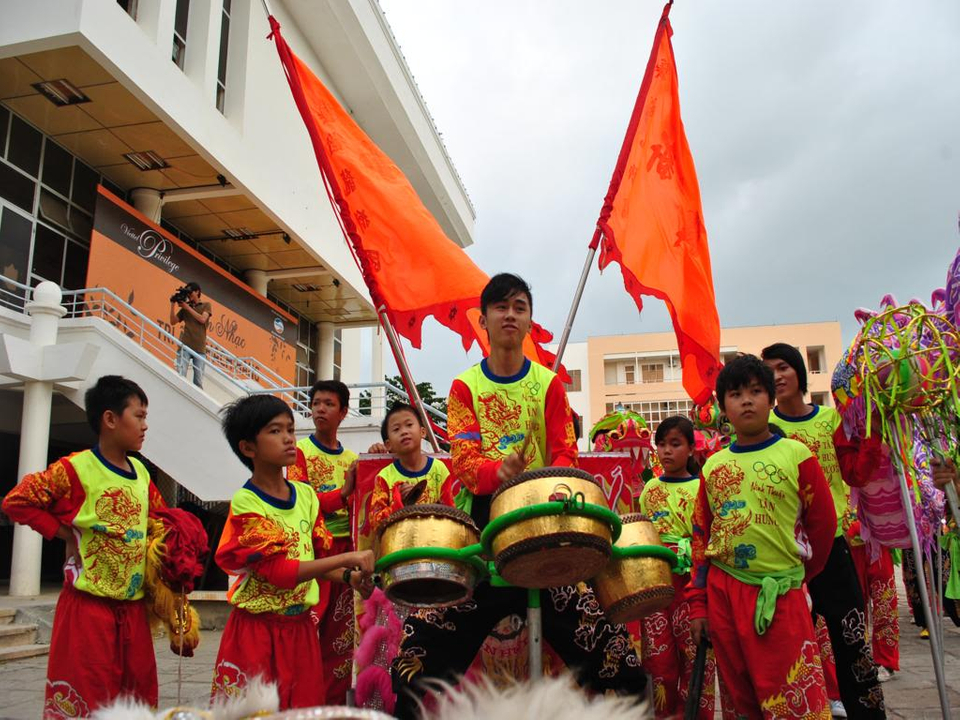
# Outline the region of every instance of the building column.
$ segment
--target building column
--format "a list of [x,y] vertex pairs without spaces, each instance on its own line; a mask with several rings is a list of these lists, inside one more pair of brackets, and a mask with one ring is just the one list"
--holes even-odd
[[266,271],[258,269],[249,269],[244,272],[245,279],[248,285],[259,294],[264,297],[267,295],[269,280]]
[[317,380],[328,380],[333,379],[334,365],[334,339],[335,327],[333,323],[327,322],[317,322],[318,338],[318,346],[316,372],[316,376]]
[[136,188],[130,192],[131,201],[134,207],[148,219],[155,224],[159,224],[161,216],[161,210],[163,202],[160,191],[149,188]]
[[[372,335],[371,352],[371,383],[380,383],[384,382],[383,357],[383,336],[379,327],[375,326],[371,330]],[[371,400],[372,416],[382,418],[386,413],[386,392],[384,387],[372,387],[371,392]]]
[[[20,480],[29,473],[40,471],[47,467],[53,383],[49,381],[29,380],[24,386],[18,473]],[[14,533],[9,594],[15,597],[37,596],[40,591],[42,537],[27,526],[16,524]],[[31,316],[30,343],[37,349],[56,344],[59,320],[68,312],[61,304],[62,291],[55,283],[44,281],[34,289],[32,302],[26,304],[26,310]]]

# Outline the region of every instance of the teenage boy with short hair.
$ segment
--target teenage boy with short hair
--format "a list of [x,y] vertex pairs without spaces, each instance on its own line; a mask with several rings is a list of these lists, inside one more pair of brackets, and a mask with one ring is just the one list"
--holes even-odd
[[718,668],[737,716],[748,718],[798,716],[808,718],[831,718],[816,637],[803,582],[817,575],[827,560],[835,533],[836,515],[828,486],[816,458],[804,444],[771,434],[768,419],[775,395],[773,373],[755,356],[745,355],[728,362],[718,376],[716,391],[720,407],[734,426],[738,441],[710,457],[704,465],[694,520],[692,581],[689,590],[692,632],[697,643],[707,633],[714,646]]
[[864,596],[845,534],[854,519],[849,505],[849,485],[844,482],[837,450],[837,443],[846,451],[848,444],[839,414],[834,408],[806,403],[804,397],[807,391],[807,371],[801,352],[787,343],[775,343],[763,349],[762,359],[775,375],[776,405],[770,412],[769,421],[781,427],[787,436],[804,444],[817,458],[829,485],[837,519],[837,528],[830,553],[823,570],[808,582],[814,613],[823,617],[828,630],[835,660],[837,686],[847,715],[851,718],[885,718],[882,690],[873,657],[865,638],[866,620]]
[[60,538],[67,544],[63,587],[56,605],[48,663],[44,717],[85,717],[120,696],[130,696],[155,708],[158,698],[156,662],[147,611],[143,601],[146,554],[148,513],[166,507],[144,464],[129,455],[141,449],[147,427],[147,396],[135,382],[119,376],[103,376],[84,394],[87,420],[99,440],[92,449],[67,455],[50,465],[47,470],[27,475],[4,499],[2,509],[13,521],[29,526],[47,539]]
[[342,583],[349,589],[372,590],[373,555],[370,551],[337,553],[331,551],[333,541],[326,528],[317,495],[308,484],[286,480],[283,471],[297,459],[293,414],[283,401],[270,395],[251,395],[224,408],[223,430],[232,450],[252,472],[251,478],[232,498],[228,517],[216,554],[217,564],[226,572],[237,577],[227,595],[233,608],[224,631],[215,667],[213,696],[233,696],[256,676],[277,684],[281,709],[324,705],[323,658],[309,610],[320,602],[318,579]]
[[[308,483],[317,492],[327,528],[333,537],[332,554],[345,553],[354,550],[350,530],[350,513],[347,504],[354,487],[357,453],[343,447],[338,438],[338,429],[348,413],[350,394],[346,384],[335,380],[319,380],[310,388],[309,401],[315,432],[297,442],[297,461],[287,470],[289,479]],[[323,679],[328,704],[345,705],[352,678],[352,662],[354,646],[354,595],[349,587],[322,582],[320,608],[330,608],[317,617],[320,647],[326,666],[326,675]]]
[[422,443],[425,437],[425,430],[414,407],[408,404],[398,402],[393,405],[387,413],[381,425],[381,436],[388,450],[395,458],[393,462],[381,469],[375,479],[370,502],[369,519],[372,534],[382,522],[394,512],[408,504],[438,503],[453,506],[454,500],[448,480],[450,473],[445,464],[423,452]]
[[[500,274],[493,277],[482,292],[480,325],[489,334],[490,356],[455,379],[448,398],[448,425],[454,473],[466,489],[464,506],[481,528],[488,523],[491,494],[500,486],[525,470],[548,466],[576,466],[578,454],[570,410],[561,380],[550,370],[527,359],[523,352],[523,340],[531,328],[532,296],[529,286],[516,275]],[[483,580],[475,589],[472,601],[449,609],[413,612],[404,623],[404,639],[393,671],[399,695],[395,712],[400,718],[419,717],[416,698],[426,692],[423,680],[442,679],[456,683],[472,662],[488,634],[501,619],[512,614],[526,615],[527,591],[517,588],[495,588]],[[566,586],[542,591],[543,635],[583,683],[598,692],[612,690],[622,694],[642,694],[646,683],[635,650],[624,627],[611,625],[603,616],[592,590]]]

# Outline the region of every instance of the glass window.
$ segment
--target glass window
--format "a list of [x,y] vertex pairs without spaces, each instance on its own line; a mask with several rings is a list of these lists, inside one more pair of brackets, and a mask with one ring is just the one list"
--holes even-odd
[[224,0],[221,18],[221,28],[219,52],[216,105],[220,112],[224,111],[226,84],[226,78],[229,38],[230,16],[230,0]]
[[52,281],[59,284],[62,276],[65,240],[64,236],[38,223],[36,231],[31,272],[35,276],[43,279]]
[[71,201],[90,212],[94,211],[97,193],[97,187],[99,180],[99,174],[91,168],[78,160],[75,164]]
[[7,157],[9,161],[35,178],[39,175],[42,140],[42,135],[27,123],[14,115],[11,122],[10,135],[10,143]]
[[32,221],[9,208],[3,208],[0,217],[0,275],[26,285],[32,227]]
[[71,290],[85,289],[89,253],[89,249],[69,240],[66,245],[66,255],[63,276],[63,288]]
[[8,122],[10,115],[10,113],[4,106],[0,105],[0,157],[5,157],[6,142]]
[[189,0],[177,0],[176,4],[172,59],[177,66],[183,69],[184,63],[189,13]]
[[33,212],[36,183],[10,166],[0,161],[0,196],[28,212]]
[[137,16],[138,0],[117,0],[118,3],[125,12],[136,21]]
[[43,164],[43,174],[41,178],[42,184],[54,190],[65,197],[70,197],[70,189],[73,159],[69,153],[58,145],[48,139],[45,144]]
[[342,330],[338,327],[334,332],[334,338],[333,361],[334,366],[333,370],[334,380],[340,380],[341,375],[342,357]]
[[581,370],[577,369],[568,371],[572,382],[564,386],[568,392],[579,392],[582,390],[581,383]]

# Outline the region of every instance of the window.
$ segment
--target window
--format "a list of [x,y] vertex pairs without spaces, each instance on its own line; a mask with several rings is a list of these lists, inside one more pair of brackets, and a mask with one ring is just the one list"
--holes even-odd
[[664,380],[664,364],[656,363],[654,364],[641,364],[641,375],[643,383],[662,383]]
[[182,70],[184,67],[189,11],[189,0],[176,0],[176,5],[173,42],[172,57],[173,62]]
[[138,0],[117,0],[118,5],[132,18],[136,20],[137,16]]
[[222,113],[224,113],[226,86],[226,79],[230,22],[231,0],[223,0],[221,20],[221,30],[219,52],[219,59],[217,80],[216,101],[216,107]]
[[688,416],[693,407],[693,403],[688,399],[677,399],[679,400],[655,401],[642,401],[614,403],[607,403],[607,412],[611,412],[615,406],[638,413],[643,417],[651,431],[655,430],[661,421],[671,416],[677,415]]
[[823,346],[817,346],[815,347],[807,347],[806,352],[807,368],[809,373],[814,374],[822,373],[824,370]]
[[569,370],[569,374],[571,379],[571,383],[565,385],[567,392],[579,392],[582,390],[581,381],[581,370],[577,369],[575,370]]
[[334,331],[333,368],[333,380],[340,380],[341,376],[342,356],[342,329],[336,328]]
[[816,392],[811,394],[811,400],[814,405],[826,406],[829,405],[828,394],[823,392]]
[[635,384],[635,366],[632,362],[624,366],[624,384]]
[[[0,213],[0,276],[23,284],[27,284],[27,266],[29,261],[32,227],[32,223],[30,219],[21,215],[10,208],[1,208]],[[0,288],[4,287],[0,281]]]

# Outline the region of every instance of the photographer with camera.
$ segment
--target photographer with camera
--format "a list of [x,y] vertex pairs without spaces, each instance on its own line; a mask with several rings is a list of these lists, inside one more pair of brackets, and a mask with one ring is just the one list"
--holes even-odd
[[201,291],[198,283],[191,282],[179,288],[171,297],[170,320],[172,327],[183,321],[184,326],[180,336],[182,346],[178,349],[175,366],[180,375],[186,377],[188,366],[193,363],[193,381],[196,386],[202,388],[202,380],[206,342],[207,324],[213,312],[210,303],[200,301]]

